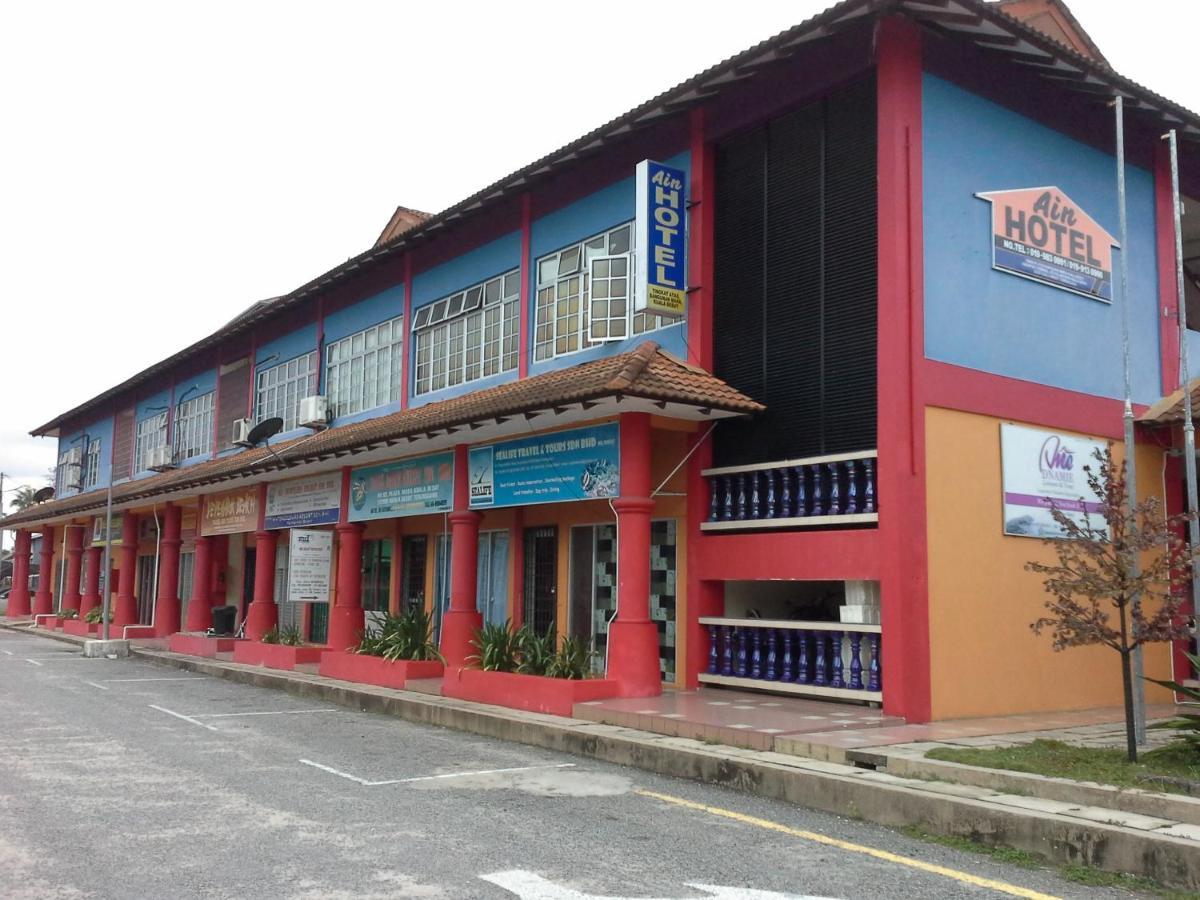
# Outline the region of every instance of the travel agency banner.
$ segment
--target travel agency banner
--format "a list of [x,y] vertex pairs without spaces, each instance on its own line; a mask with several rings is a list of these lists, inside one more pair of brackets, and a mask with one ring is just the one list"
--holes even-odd
[[200,526],[200,535],[209,536],[257,531],[259,515],[259,486],[253,485],[239,490],[210,495],[204,498]]
[[1115,238],[1056,186],[979,193],[974,195],[992,204],[991,228],[993,268],[1094,299],[1110,303],[1113,298],[1112,267],[1112,246],[1119,246]]
[[1107,447],[1105,442],[1064,433],[1043,430],[1007,423],[1001,423],[1001,445],[1003,480],[1003,513],[1004,535],[1044,538],[1064,538],[1064,531],[1051,514],[1052,505],[1081,526],[1089,516],[1091,529],[1108,531],[1101,513],[1100,498],[1089,488],[1083,467],[1090,465],[1094,472],[1097,465],[1094,453]]
[[470,508],[477,509],[619,497],[619,425],[612,423],[544,434],[471,448],[469,452]]
[[319,475],[270,484],[268,488],[264,523],[266,529],[298,528],[336,523],[339,515],[341,495],[341,472],[331,472]]
[[454,461],[452,451],[403,460],[352,470],[351,477],[349,521],[360,521],[447,512],[452,509]]

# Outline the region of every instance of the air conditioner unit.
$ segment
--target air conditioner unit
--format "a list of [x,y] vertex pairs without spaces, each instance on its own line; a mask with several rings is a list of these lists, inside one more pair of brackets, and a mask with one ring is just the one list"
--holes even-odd
[[172,448],[168,446],[161,446],[150,449],[147,468],[153,471],[161,472],[175,467]]
[[300,402],[298,420],[300,425],[304,427],[319,429],[327,427],[329,420],[329,413],[328,398],[322,394],[303,398]]
[[252,419],[246,418],[234,420],[232,428],[231,443],[236,446],[246,447],[250,447],[249,435],[253,427]]

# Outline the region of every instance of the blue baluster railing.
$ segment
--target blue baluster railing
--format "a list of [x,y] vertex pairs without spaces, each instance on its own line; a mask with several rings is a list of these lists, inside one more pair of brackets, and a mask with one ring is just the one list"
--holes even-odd
[[709,637],[709,651],[707,669],[708,674],[718,674],[719,656],[718,625],[711,624],[706,626]]
[[720,674],[727,676],[732,676],[734,669],[734,664],[733,660],[734,654],[732,631],[729,626],[724,625],[720,626],[721,640],[721,651]]
[[[799,461],[714,470],[707,474],[710,492],[707,516],[708,527],[717,529],[734,527],[732,523],[763,523],[760,527],[797,527],[805,524],[793,520],[819,517],[834,519],[841,516],[873,514],[878,511],[875,456],[872,452],[861,456],[848,454],[845,458],[818,458],[811,462]],[[815,527],[839,527],[836,521],[815,522]],[[774,526],[774,520],[787,520]],[[866,524],[859,520],[853,524]]]

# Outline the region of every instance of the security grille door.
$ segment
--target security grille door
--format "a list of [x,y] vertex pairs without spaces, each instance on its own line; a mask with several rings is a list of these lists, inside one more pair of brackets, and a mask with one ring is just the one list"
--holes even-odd
[[274,586],[278,620],[278,629],[293,629],[302,630],[303,614],[303,604],[290,602],[288,598],[289,561],[290,545],[281,539],[277,544]]
[[426,535],[403,536],[402,543],[401,600],[403,610],[424,609],[426,589],[427,539]]
[[138,556],[136,590],[137,596],[138,620],[140,624],[147,625],[151,623],[153,613],[155,586],[154,582],[156,557],[152,555]]
[[192,592],[194,577],[194,570],[195,556],[193,551],[187,551],[180,554],[180,562],[178,588],[180,601],[180,622],[181,628],[185,626],[187,621],[187,613]]
[[309,641],[316,644],[323,644],[327,642],[329,609],[329,603],[313,603],[310,625]]
[[434,606],[434,628],[436,637],[440,643],[440,630],[443,614],[449,606],[450,596],[450,574],[452,539],[449,534],[442,534],[437,536],[435,551]]
[[527,529],[524,534],[525,546],[524,597],[525,622],[539,633],[547,633],[554,625],[557,601],[557,528],[551,526]]

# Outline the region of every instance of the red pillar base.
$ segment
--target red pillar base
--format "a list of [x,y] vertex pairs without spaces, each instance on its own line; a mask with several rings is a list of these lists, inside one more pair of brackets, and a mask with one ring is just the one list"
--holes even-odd
[[338,651],[350,650],[357,647],[365,628],[365,614],[360,605],[356,607],[335,605],[330,610],[326,645],[333,650]]
[[459,668],[468,665],[467,658],[476,654],[476,649],[471,642],[483,624],[481,614],[475,611],[450,609],[444,613],[441,630],[440,651],[444,657],[446,668]]
[[262,636],[277,626],[277,605],[273,602],[252,601],[247,612],[245,633],[248,640],[261,640]]
[[619,618],[610,625],[608,652],[609,656],[607,678],[616,681],[620,687],[620,696],[629,697],[659,696],[662,692],[661,675],[659,668],[658,630],[656,624],[650,620],[636,621],[623,621]]

